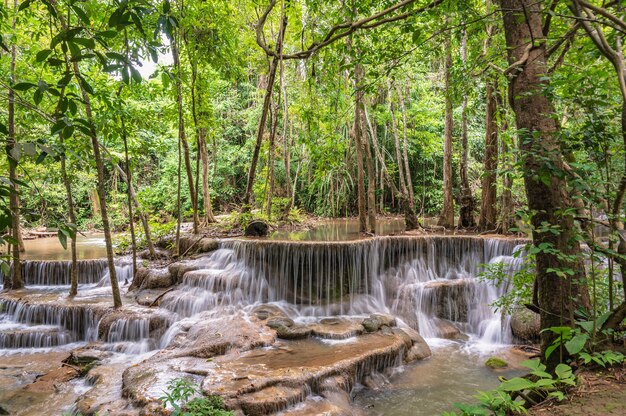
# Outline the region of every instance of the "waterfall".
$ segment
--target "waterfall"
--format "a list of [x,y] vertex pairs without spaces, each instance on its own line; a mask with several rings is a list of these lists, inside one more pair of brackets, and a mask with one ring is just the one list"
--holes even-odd
[[[365,316],[377,312],[393,314],[407,325],[420,331],[424,337],[446,337],[461,330],[484,343],[510,343],[512,339],[507,316],[495,311],[491,304],[509,289],[506,281],[499,286],[476,278],[487,263],[503,262],[509,274],[519,269],[523,258],[512,256],[521,241],[460,236],[389,236],[354,241],[300,242],[261,240],[225,240],[211,253],[175,264],[180,284],[162,297],[158,315],[149,308],[126,307],[124,313],[116,314],[109,309],[110,292],[106,260],[79,261],[79,298],[66,302],[59,293],[69,282],[70,261],[25,261],[24,276],[28,285],[36,285],[37,296],[22,299],[9,296],[0,297],[0,349],[45,348],[77,342],[106,341],[109,349],[129,353],[140,353],[167,346],[189,319],[196,317],[221,316],[242,310],[250,312],[258,304],[273,303],[293,319],[304,321],[328,316],[357,315]],[[132,268],[119,262],[116,266],[119,281],[131,280]]]
[[[22,262],[22,277],[26,286],[59,286],[71,284],[71,261],[28,260]],[[79,284],[96,284],[102,281],[105,276],[108,280],[108,264],[106,259],[95,259],[91,260],[77,260],[77,278]],[[116,269],[118,276],[118,281],[123,282],[128,279],[132,278],[132,270],[126,265],[116,264]],[[0,284],[3,283],[4,276],[2,271],[0,271]],[[11,266],[11,274],[13,269]]]
[[[187,263],[181,286],[164,297],[161,306],[184,318],[217,308],[234,310],[264,303],[278,303],[292,318],[299,318],[341,315],[362,315],[378,312],[395,314],[426,337],[441,337],[447,320],[485,342],[504,343],[512,342],[507,318],[493,310],[490,304],[509,289],[476,279],[486,263],[499,261],[518,266],[521,260],[511,256],[520,241],[505,239],[487,239],[475,237],[410,236],[390,236],[349,242],[301,242],[234,240],[223,241],[219,250]],[[507,266],[507,272],[512,273],[515,267]]]

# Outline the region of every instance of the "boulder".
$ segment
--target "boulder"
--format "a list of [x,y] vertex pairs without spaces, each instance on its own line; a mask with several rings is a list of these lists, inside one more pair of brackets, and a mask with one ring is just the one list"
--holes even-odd
[[148,289],[165,288],[172,286],[174,282],[171,274],[167,268],[159,269],[152,269],[141,267],[137,269],[137,271],[131,287],[132,288]]
[[245,236],[254,237],[263,237],[268,235],[269,231],[269,225],[265,221],[256,219],[251,221],[246,227],[244,233]]
[[266,325],[271,328],[273,329],[277,329],[282,326],[288,327],[292,327],[294,325],[294,321],[287,317],[283,317],[279,316],[277,317],[273,317],[267,320],[267,321]]
[[497,369],[504,368],[508,366],[508,363],[504,360],[500,358],[496,357],[491,357],[485,361],[485,365],[490,368],[493,369]]
[[533,342],[539,340],[540,324],[540,319],[539,314],[535,313],[526,308],[521,307],[513,310],[511,317],[511,328],[513,335],[523,340]]

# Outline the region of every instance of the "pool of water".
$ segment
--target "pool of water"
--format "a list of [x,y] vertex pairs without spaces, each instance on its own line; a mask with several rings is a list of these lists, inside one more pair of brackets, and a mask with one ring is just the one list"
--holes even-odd
[[[483,351],[474,343],[464,344],[442,340],[428,339],[433,355],[429,359],[404,366],[388,379],[388,382],[375,389],[364,389],[355,396],[355,405],[363,410],[366,414],[374,416],[430,416],[439,415],[445,411],[453,411],[455,402],[470,403],[478,402],[473,396],[480,390],[484,391],[492,389],[499,385],[498,376],[513,377],[528,373],[518,364],[528,358],[515,353],[506,347],[493,347]],[[510,364],[510,368],[503,370],[491,370],[483,364],[491,356],[503,357]]]
[[[22,259],[27,260],[71,260],[71,252],[68,240],[68,246],[67,250],[63,248],[57,237],[48,237],[24,241],[25,251],[22,255]],[[106,257],[106,250],[104,236],[103,234],[91,234],[87,235],[77,235],[77,256],[79,260],[84,259],[96,259]]]
[[[300,231],[277,231],[271,234],[268,238],[274,240],[305,241],[347,241],[362,238],[362,236],[359,232],[359,224],[357,219],[330,219],[311,229]],[[379,219],[376,224],[376,235],[391,235],[401,233],[405,231],[404,219]]]

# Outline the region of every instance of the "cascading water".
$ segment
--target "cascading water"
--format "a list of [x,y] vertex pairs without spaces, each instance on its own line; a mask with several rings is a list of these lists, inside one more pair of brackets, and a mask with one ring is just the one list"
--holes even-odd
[[508,263],[506,273],[512,273],[521,260],[511,256],[519,241],[500,239],[488,239],[469,237],[381,237],[353,242],[294,242],[233,240],[222,242],[220,249],[206,256],[188,262],[189,271],[184,273],[181,286],[164,297],[161,306],[177,314],[179,318],[187,318],[208,310],[221,309],[223,313],[264,303],[277,303],[293,318],[370,314],[376,312],[390,313],[398,316],[426,337],[442,337],[441,320],[453,321],[465,331],[485,342],[511,343],[511,335],[506,319],[489,305],[508,289],[477,280],[484,264],[495,261]]
[[[3,350],[10,353],[33,351],[43,348],[50,348],[77,343],[91,342],[98,339],[98,323],[106,308],[105,302],[109,302],[110,296],[109,279],[106,260],[81,260],[77,262],[77,268],[79,284],[79,295],[71,300],[62,295],[69,289],[71,261],[47,261],[31,260],[23,262],[23,278],[27,288],[23,291],[17,291],[16,295],[0,298],[0,354]],[[119,282],[132,279],[132,270],[130,266],[119,263],[116,267]],[[29,293],[28,302],[22,299],[19,293]]]

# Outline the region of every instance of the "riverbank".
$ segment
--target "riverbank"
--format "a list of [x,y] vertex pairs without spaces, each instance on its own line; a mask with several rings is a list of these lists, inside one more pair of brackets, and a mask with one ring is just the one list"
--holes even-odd
[[598,368],[594,369],[584,369],[577,374],[579,381],[578,385],[570,392],[565,400],[561,402],[549,401],[533,408],[529,412],[529,416],[595,416],[626,415],[626,364],[620,367],[605,369]]

